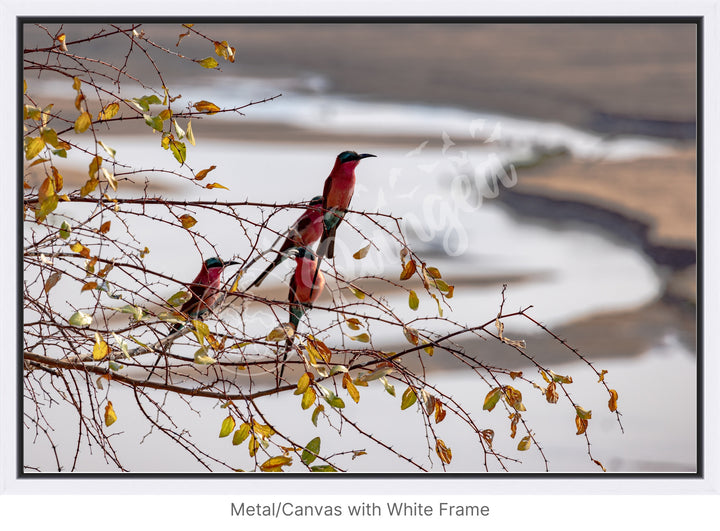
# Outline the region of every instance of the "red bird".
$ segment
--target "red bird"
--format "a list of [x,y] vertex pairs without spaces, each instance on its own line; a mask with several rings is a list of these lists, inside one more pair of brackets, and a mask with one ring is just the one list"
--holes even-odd
[[[191,298],[183,304],[180,311],[188,316],[188,318],[200,318],[212,308],[222,294],[219,290],[221,282],[221,275],[225,267],[229,265],[238,264],[238,262],[232,261],[223,262],[220,258],[214,257],[204,261],[200,271],[189,287]],[[173,326],[173,331],[179,330],[185,325],[178,323]]]
[[318,247],[318,255],[333,258],[334,254],[335,233],[344,216],[353,196],[356,178],[354,172],[356,167],[363,158],[376,156],[371,154],[359,154],[353,151],[346,151],[338,154],[333,168],[324,185],[323,198],[323,209],[325,213],[322,238]]
[[323,212],[322,208],[323,200],[322,196],[316,196],[311,200],[307,209],[297,220],[292,227],[286,239],[278,251],[278,255],[275,259],[254,282],[250,287],[258,287],[270,273],[277,266],[287,257],[287,251],[293,248],[308,247],[320,239],[323,231]]
[[[289,319],[291,327],[296,331],[300,320],[305,313],[319,297],[325,285],[324,275],[318,269],[317,259],[313,252],[305,248],[301,248],[297,251],[295,272],[290,281],[288,300],[290,304],[289,313]],[[290,337],[286,342],[286,347],[282,359],[282,364],[286,360],[288,352],[294,340]],[[282,365],[277,379],[278,383],[282,377],[285,365]]]

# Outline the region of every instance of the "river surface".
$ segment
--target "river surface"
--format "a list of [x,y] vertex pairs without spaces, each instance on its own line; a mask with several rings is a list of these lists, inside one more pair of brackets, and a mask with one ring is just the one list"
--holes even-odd
[[[206,180],[220,183],[229,189],[206,190],[170,175],[152,175],[153,182],[170,191],[171,198],[288,203],[307,200],[320,193],[336,153],[349,148],[378,155],[360,163],[353,210],[390,213],[401,219],[410,246],[457,288],[444,315],[458,324],[439,321],[434,329],[441,333],[491,320],[498,310],[502,284],[508,282],[506,309],[533,306],[533,314],[551,329],[602,313],[628,312],[656,301],[664,291],[663,274],[640,249],[590,225],[521,220],[492,201],[503,188],[512,188],[523,175],[512,164],[532,159],[539,151],[564,151],[579,159],[627,160],[667,153],[667,142],[641,137],[606,138],[561,124],[472,112],[461,109],[353,100],[341,95],[327,97],[322,78],[311,76],[281,80],[244,80],[202,89],[190,86],[181,91],[188,100],[210,99],[222,107],[272,96],[279,86],[284,95],[278,100],[247,109],[244,121],[278,127],[301,127],[329,134],[358,135],[357,145],[340,145],[334,142],[286,143],[272,140],[252,142],[198,135],[197,147],[188,146],[188,162],[196,170],[218,165]],[[585,374],[572,389],[578,401],[594,410],[591,433],[594,455],[611,471],[694,471],[696,460],[696,357],[671,328],[651,347],[628,358],[597,361],[620,396],[624,434],[606,405],[607,398],[585,366],[569,358],[554,369],[559,374]],[[158,433],[145,438],[133,423],[133,395],[116,386],[111,398],[122,419],[112,427],[124,433],[114,441],[129,470],[174,472],[203,470]],[[356,215],[340,228],[341,246],[334,266],[346,278],[373,274],[396,279],[400,271],[399,247],[366,218]],[[585,439],[575,435],[573,417],[545,405],[541,394],[528,392],[525,399],[534,432],[543,444],[552,471],[598,471],[587,457]],[[385,420],[374,412],[400,405],[378,385],[365,388],[359,406],[346,399],[350,415],[421,461],[427,453],[423,423],[408,411]],[[188,281],[196,274],[201,257],[193,247],[188,259],[188,242],[165,230],[130,224],[150,251],[147,266]],[[218,441],[217,430],[226,413],[218,407],[197,416],[182,402],[170,398],[168,406],[183,418],[197,445],[233,461],[239,452],[225,440]],[[483,413],[476,378],[453,371],[438,371],[431,379],[439,388],[452,389],[453,396],[496,430],[498,444],[510,445],[506,418]],[[103,141],[117,151],[117,160],[132,160],[135,168],[180,167],[169,152],[161,150],[158,137],[104,136]],[[204,211],[190,212],[199,220],[194,229],[207,236],[225,259],[249,252],[231,224]],[[483,471],[477,442],[462,424],[449,418],[438,427],[462,471]],[[346,428],[336,442],[346,448],[366,448],[369,453],[352,462],[352,470],[366,472],[413,471],[403,460],[367,446],[367,441]],[[299,409],[298,397],[290,395],[264,400],[264,410],[304,441],[319,433]],[[418,313],[407,308],[407,293],[390,291],[383,294],[402,318],[436,315],[437,307],[429,297],[421,297]],[[512,470],[520,472],[544,471],[544,464],[538,453],[527,452]],[[42,467],[52,464],[43,447],[30,445],[26,436],[26,463]],[[109,471],[99,455],[81,455],[79,471]],[[241,321],[247,333],[263,333],[270,321],[261,315]],[[516,338],[538,332],[533,324],[523,320],[507,324]],[[378,329],[373,335],[374,345],[395,345],[397,331]],[[279,289],[291,268],[285,263],[267,282],[267,289]],[[273,225],[279,233],[298,216],[295,210],[273,217]],[[408,145],[388,147],[382,140],[400,135],[417,139]],[[364,260],[354,260],[350,255],[372,241],[373,246]],[[73,448],[73,434],[58,433],[55,442]],[[139,188],[120,185],[119,196],[141,196]],[[326,425],[319,429],[328,445],[337,433]],[[61,424],[67,412],[60,406],[49,413]],[[331,318],[317,311],[311,317],[320,326]],[[260,249],[271,245],[276,236],[268,234],[261,239]],[[71,205],[64,212],[80,216],[84,207]],[[199,247],[206,258],[211,250],[200,241]],[[247,209],[247,216],[259,216],[258,209]],[[58,284],[58,295],[72,297]],[[78,162],[72,151],[67,164]],[[668,385],[683,392],[668,392]]]

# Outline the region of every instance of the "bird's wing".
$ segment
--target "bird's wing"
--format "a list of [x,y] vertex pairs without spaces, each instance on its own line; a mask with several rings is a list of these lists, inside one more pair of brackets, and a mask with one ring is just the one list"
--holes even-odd
[[327,201],[332,185],[332,176],[327,176],[329,177],[325,180],[323,192],[323,209],[327,209],[328,208]]

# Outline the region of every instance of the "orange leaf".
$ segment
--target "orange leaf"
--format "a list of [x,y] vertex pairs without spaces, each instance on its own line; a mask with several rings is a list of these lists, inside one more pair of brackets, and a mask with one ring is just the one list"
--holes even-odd
[[402,272],[400,276],[400,280],[406,280],[412,277],[412,276],[416,271],[416,266],[415,261],[411,260],[405,264],[403,268]]
[[216,168],[216,167],[217,166],[213,165],[212,166],[206,169],[204,169],[198,172],[195,176],[195,180],[203,180],[209,173],[210,172]]
[[609,408],[611,412],[613,412],[617,410],[617,406],[618,394],[616,390],[612,389],[611,388],[610,393],[611,397],[608,403]]
[[447,464],[451,463],[452,455],[451,449],[447,448],[443,440],[438,438],[436,441],[436,452],[439,457],[443,463]]

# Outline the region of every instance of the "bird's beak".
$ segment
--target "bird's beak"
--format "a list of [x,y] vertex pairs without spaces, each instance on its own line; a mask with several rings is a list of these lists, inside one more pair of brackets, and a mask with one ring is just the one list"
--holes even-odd
[[376,157],[376,155],[372,154],[359,154],[358,157],[359,160],[365,158],[372,157]]

